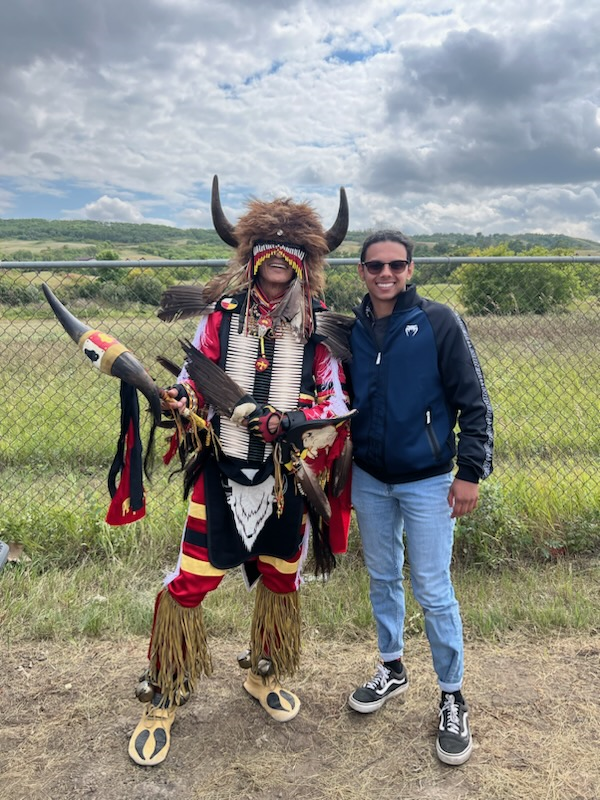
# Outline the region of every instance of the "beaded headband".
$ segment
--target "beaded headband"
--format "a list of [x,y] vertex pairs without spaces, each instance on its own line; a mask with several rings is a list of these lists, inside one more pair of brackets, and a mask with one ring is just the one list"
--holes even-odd
[[259,268],[264,261],[273,256],[278,256],[291,266],[298,278],[304,280],[304,264],[305,252],[302,248],[289,244],[272,241],[259,241],[254,244],[252,252],[252,275],[255,276],[258,272]]

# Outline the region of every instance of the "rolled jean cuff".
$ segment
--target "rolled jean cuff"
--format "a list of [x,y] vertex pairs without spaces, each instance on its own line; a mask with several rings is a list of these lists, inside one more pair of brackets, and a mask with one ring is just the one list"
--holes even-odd
[[382,662],[389,662],[397,660],[403,658],[403,651],[397,651],[392,653],[380,653],[380,658]]
[[462,690],[462,681],[457,683],[447,683],[438,681],[438,684],[442,692],[451,693]]

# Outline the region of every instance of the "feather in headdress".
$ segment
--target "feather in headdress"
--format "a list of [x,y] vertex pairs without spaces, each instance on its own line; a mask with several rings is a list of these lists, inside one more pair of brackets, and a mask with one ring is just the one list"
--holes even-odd
[[294,280],[277,306],[271,313],[273,323],[273,327],[276,331],[284,321],[290,323],[291,329],[300,331],[304,329],[304,322],[303,318],[305,309],[303,285],[300,281]]

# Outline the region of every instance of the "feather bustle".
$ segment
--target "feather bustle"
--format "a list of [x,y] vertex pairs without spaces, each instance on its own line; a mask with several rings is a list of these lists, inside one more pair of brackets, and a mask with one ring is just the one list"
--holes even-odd
[[325,338],[324,343],[337,359],[350,363],[352,359],[352,356],[349,343],[352,327],[355,321],[353,317],[349,317],[335,312],[327,311],[323,311],[316,314],[316,332]]
[[162,320],[168,322],[196,317],[206,312],[211,301],[206,298],[204,286],[196,285],[180,285],[171,287],[163,292],[157,316]]

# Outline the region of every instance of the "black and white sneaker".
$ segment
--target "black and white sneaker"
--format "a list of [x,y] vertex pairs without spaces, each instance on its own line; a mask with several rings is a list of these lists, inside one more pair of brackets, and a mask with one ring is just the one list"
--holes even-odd
[[359,713],[370,713],[378,710],[390,698],[406,691],[408,687],[408,680],[405,668],[401,664],[401,671],[397,672],[383,664],[379,664],[376,672],[372,679],[356,689],[350,696],[348,701],[351,708]]
[[470,758],[472,750],[472,737],[470,732],[468,708],[464,700],[458,701],[453,693],[443,692],[439,710],[439,722],[436,746],[437,756],[443,763],[451,765],[460,765],[464,763]]

